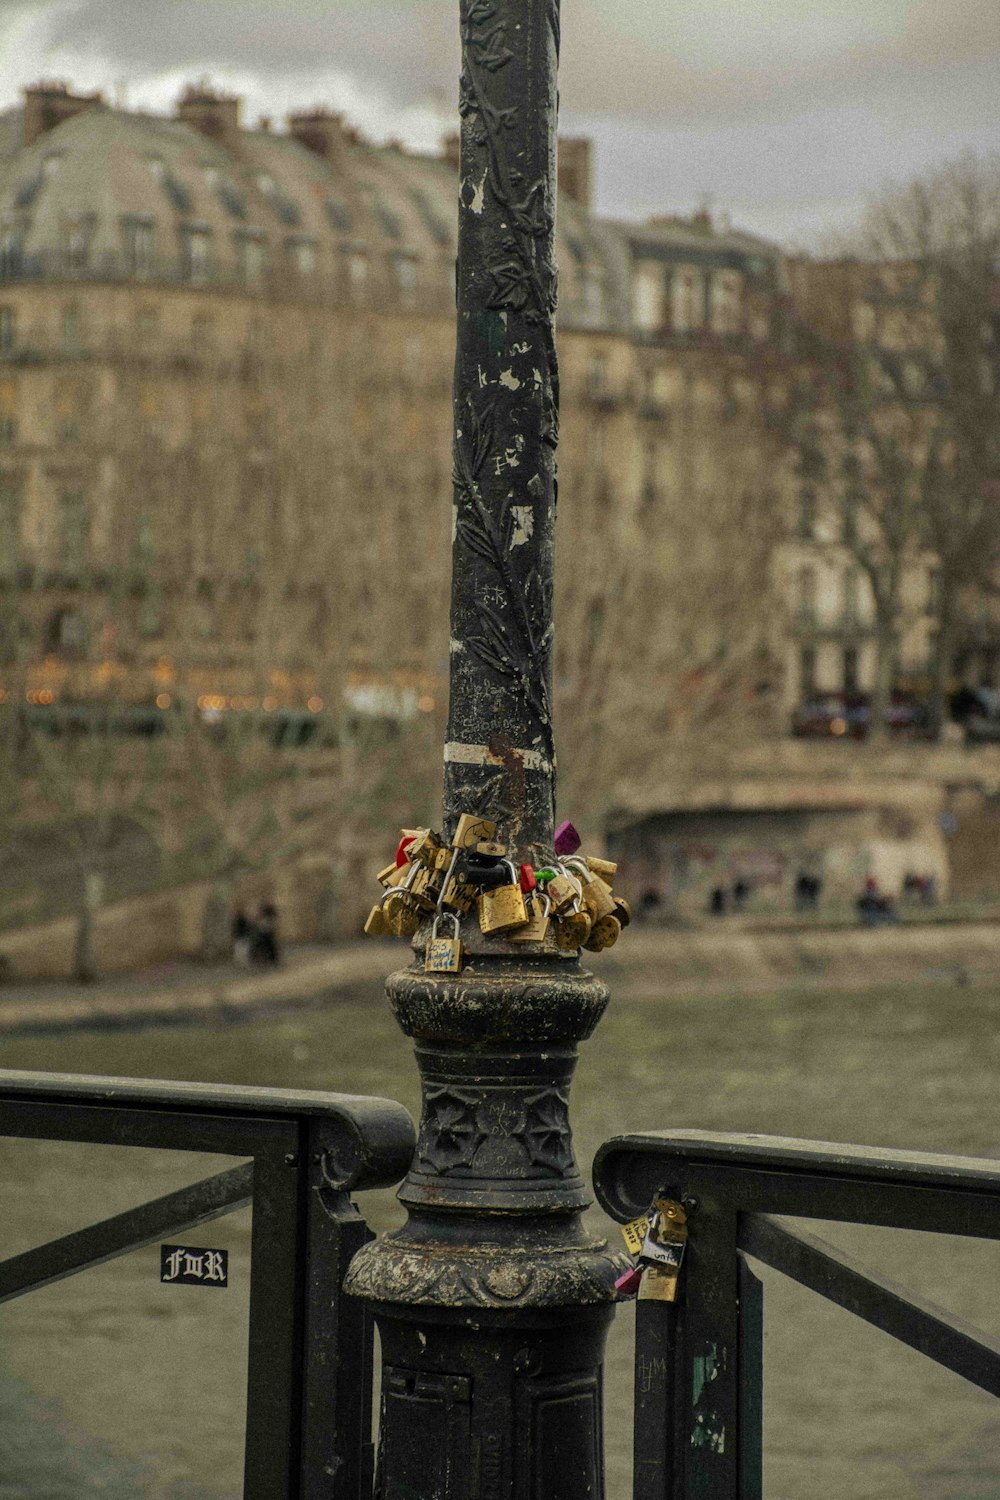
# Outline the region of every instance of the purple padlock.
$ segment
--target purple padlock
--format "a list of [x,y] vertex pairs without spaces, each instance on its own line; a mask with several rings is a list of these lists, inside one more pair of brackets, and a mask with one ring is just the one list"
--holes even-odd
[[634,1297],[638,1292],[642,1277],[642,1267],[632,1267],[615,1281],[615,1288],[622,1297]]
[[581,838],[572,823],[565,820],[555,831],[554,842],[555,853],[560,857],[566,857],[576,853],[581,846]]

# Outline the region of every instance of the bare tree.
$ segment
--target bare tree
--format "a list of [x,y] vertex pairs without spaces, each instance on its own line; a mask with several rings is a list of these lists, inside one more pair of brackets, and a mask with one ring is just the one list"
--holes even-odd
[[859,564],[871,588],[877,661],[872,706],[872,732],[883,733],[907,604],[904,584],[908,571],[921,564],[935,569],[936,597],[925,601],[936,626],[931,664],[932,712],[938,730],[946,721],[948,687],[964,605],[978,592],[995,587],[1000,554],[1000,306],[997,293],[1000,258],[1000,163],[966,156],[882,197],[849,243],[853,255],[834,266],[813,266],[813,295],[801,329],[804,366],[788,429],[803,481],[817,486],[838,524],[837,544]]

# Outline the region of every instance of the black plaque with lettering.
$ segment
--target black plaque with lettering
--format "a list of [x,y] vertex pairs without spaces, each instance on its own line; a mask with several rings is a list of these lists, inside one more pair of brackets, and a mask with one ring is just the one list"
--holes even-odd
[[206,1247],[163,1244],[161,1248],[160,1269],[160,1279],[163,1284],[191,1285],[222,1288],[228,1286],[228,1250]]

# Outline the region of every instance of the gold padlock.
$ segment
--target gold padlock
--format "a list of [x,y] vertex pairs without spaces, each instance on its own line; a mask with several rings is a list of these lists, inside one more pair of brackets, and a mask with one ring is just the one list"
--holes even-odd
[[441,898],[442,904],[461,913],[466,913],[470,911],[477,898],[477,892],[475,887],[458,880],[455,876],[451,876],[445,884]]
[[[439,912],[434,921],[431,934],[425,953],[425,971],[435,973],[461,973],[463,956],[459,918],[453,913]],[[454,925],[452,938],[438,937],[438,928],[442,918],[450,919]]]
[[511,936],[512,942],[544,942],[547,936],[550,924],[551,903],[547,895],[536,889],[529,897],[526,903],[529,910],[529,920],[527,925],[514,931]]
[[591,872],[587,861],[573,859],[566,862],[581,881],[583,900],[594,923],[614,912],[615,906],[610,887],[597,875]]
[[440,841],[435,833],[430,829],[420,831],[406,849],[406,856],[409,861],[418,861],[430,867],[434,866],[438,850],[442,848]]
[[497,859],[502,859],[506,854],[506,846],[502,843],[494,841],[484,840],[475,845],[477,854]]
[[418,931],[421,921],[420,912],[413,904],[409,894],[400,889],[393,889],[386,899],[384,910],[385,919],[392,934],[401,937],[412,937]]
[[585,861],[592,873],[600,877],[609,887],[613,887],[614,881],[618,868],[617,863],[590,856],[587,856]]
[[504,861],[511,873],[511,883],[483,890],[478,899],[478,908],[481,930],[486,935],[494,935],[523,927],[528,924],[529,918],[516,870],[511,861]]
[[407,865],[399,866],[394,861],[378,872],[376,879],[384,888],[400,884],[402,879],[406,879]]
[[492,840],[496,833],[496,822],[467,813],[460,816],[451,843],[453,848],[462,849],[475,848],[479,842]]
[[581,909],[560,914],[555,923],[555,936],[557,944],[563,951],[573,951],[586,943],[590,935],[592,924],[589,914],[585,910]]
[[580,884],[561,871],[552,878],[548,880],[545,886],[545,891],[551,901],[553,912],[557,914],[561,914],[575,904],[579,899],[581,893]]
[[435,886],[435,874],[424,865],[415,864],[410,867],[410,876],[405,885],[405,889],[417,907],[426,910],[433,910],[437,904],[437,890]]
[[595,923],[589,935],[584,944],[588,951],[599,952],[614,945],[617,941],[621,934],[621,924],[616,915],[610,914],[603,917]]
[[363,929],[366,935],[373,936],[385,936],[390,934],[390,930],[381,902],[374,905],[370,912]]
[[623,929],[629,925],[632,919],[631,907],[627,901],[622,897],[615,897],[615,915],[618,919],[620,924]]

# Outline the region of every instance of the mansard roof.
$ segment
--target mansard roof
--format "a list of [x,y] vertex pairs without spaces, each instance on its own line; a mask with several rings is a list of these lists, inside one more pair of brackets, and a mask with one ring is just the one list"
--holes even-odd
[[[316,272],[333,275],[346,254],[419,263],[421,292],[431,292],[438,307],[449,305],[453,281],[457,223],[454,159],[412,153],[394,145],[376,147],[324,109],[291,118],[289,133],[239,127],[238,101],[216,95],[205,85],[187,90],[176,118],[109,108],[99,96],[78,96],[56,83],[27,91],[25,109],[0,113],[0,274],[45,279],[66,272],[69,240],[86,250],[72,267],[77,273],[126,279],[136,271],[125,252],[131,225],[145,226],[142,272],[146,279],[182,277],[187,238],[201,236],[206,281],[239,284],[244,275],[247,240],[263,245],[274,281],[295,277],[290,256],[303,242],[314,246]],[[630,271],[635,260],[698,261],[708,267],[737,265],[751,276],[771,277],[778,248],[753,236],[713,225],[706,214],[631,224],[599,220],[564,191],[558,205],[556,250],[560,273],[560,322],[596,330],[630,325]]]

